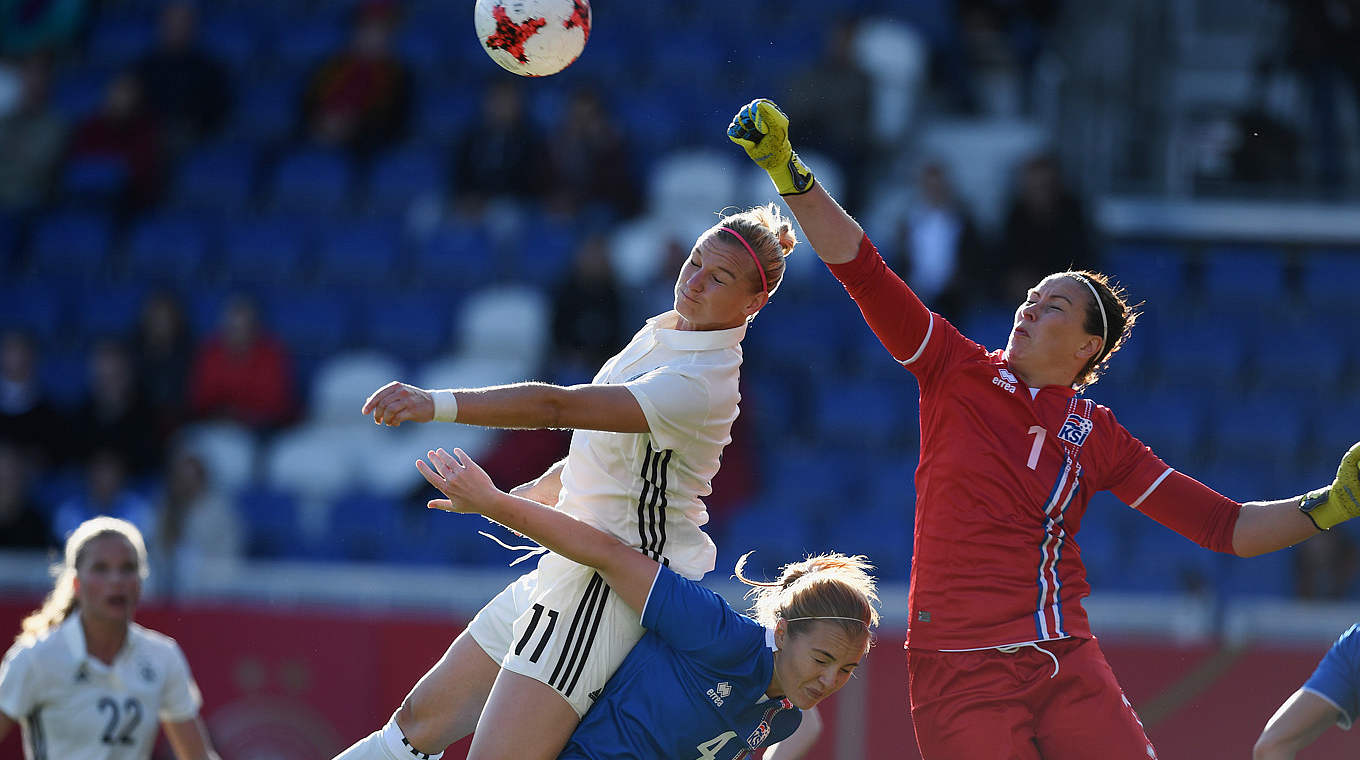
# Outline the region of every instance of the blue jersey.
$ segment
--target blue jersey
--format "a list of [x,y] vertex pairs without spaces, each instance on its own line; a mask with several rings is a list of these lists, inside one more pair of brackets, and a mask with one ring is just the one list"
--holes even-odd
[[1341,712],[1336,724],[1348,730],[1357,715],[1357,708],[1360,701],[1360,624],[1356,624],[1342,634],[1323,658],[1313,674],[1301,688],[1326,700]]
[[602,760],[608,759],[741,760],[754,750],[789,737],[801,722],[801,712],[786,699],[766,697],[773,675],[773,632],[735,611],[715,593],[663,566],[657,575],[643,611],[642,625],[648,630],[607,683],[597,701],[589,709],[559,758]]

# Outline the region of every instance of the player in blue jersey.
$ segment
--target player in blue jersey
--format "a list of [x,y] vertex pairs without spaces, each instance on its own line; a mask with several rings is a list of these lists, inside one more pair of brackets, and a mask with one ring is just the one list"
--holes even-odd
[[[550,551],[596,570],[595,582],[610,587],[621,600],[640,613],[645,635],[623,661],[577,727],[560,758],[677,758],[707,760],[741,760],[757,749],[780,742],[794,733],[806,711],[843,686],[867,652],[877,620],[875,582],[866,559],[829,553],[786,566],[777,582],[759,583],[745,579],[739,562],[736,576],[753,588],[755,620],[737,613],[719,595],[678,574],[616,538],[556,509],[498,490],[483,470],[458,448],[451,454],[441,449],[416,464],[422,475],[448,498],[429,501],[430,508],[481,514],[544,545]],[[514,644],[518,650],[533,651],[556,622],[547,614],[535,618]]]
[[1283,703],[1267,723],[1254,748],[1253,760],[1289,760],[1319,737],[1333,724],[1348,731],[1360,711],[1360,623],[1350,627],[1332,646],[1309,679]]

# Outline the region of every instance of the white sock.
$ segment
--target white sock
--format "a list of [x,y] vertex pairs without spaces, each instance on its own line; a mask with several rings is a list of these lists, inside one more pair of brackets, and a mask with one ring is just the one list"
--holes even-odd
[[381,730],[376,731],[357,742],[338,756],[334,760],[441,760],[443,752],[428,754],[415,749],[406,739],[393,718]]

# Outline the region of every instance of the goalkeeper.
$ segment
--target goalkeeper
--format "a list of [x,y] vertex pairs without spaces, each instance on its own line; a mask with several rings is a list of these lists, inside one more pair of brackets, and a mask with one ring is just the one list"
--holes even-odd
[[1238,504],[1167,465],[1117,421],[1113,413],[1083,395],[1131,333],[1137,314],[1120,287],[1100,272],[1056,271],[1032,286],[1016,309],[1006,347],[988,351],[927,307],[885,263],[860,226],[826,192],[791,147],[789,119],[769,100],[757,100],[742,108],[729,126],[728,136],[768,173],[800,224],[808,241],[848,292],[885,348],[919,382],[921,433],[907,647],[911,706],[919,748],[926,759],[968,757],[1150,759],[1156,754],[1091,632],[1082,601],[1090,591],[1075,535],[1092,495],[1105,489],[1144,514],[1209,549],[1248,557],[1288,547],[1360,513],[1360,443],[1344,454],[1333,484],[1296,498]]

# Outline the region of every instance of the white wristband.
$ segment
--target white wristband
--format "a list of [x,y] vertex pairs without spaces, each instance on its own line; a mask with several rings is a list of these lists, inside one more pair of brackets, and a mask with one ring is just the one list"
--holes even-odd
[[443,422],[456,422],[458,408],[455,391],[450,389],[445,390],[434,390],[430,392],[434,405],[434,421]]

